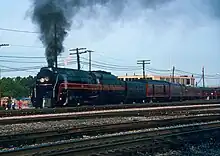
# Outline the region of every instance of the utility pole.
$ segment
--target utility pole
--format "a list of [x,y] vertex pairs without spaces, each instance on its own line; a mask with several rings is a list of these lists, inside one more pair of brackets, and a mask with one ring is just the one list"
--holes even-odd
[[142,64],[143,74],[143,79],[145,79],[145,66],[146,64],[150,64],[150,60],[139,60],[138,59],[137,64]]
[[175,80],[174,82],[175,71],[175,67],[173,65],[172,72],[172,81],[174,84]]
[[55,68],[59,67],[58,66],[57,55],[58,54],[57,51],[57,32],[56,23],[54,26],[54,50],[55,58],[54,62],[55,64]]
[[84,51],[89,53],[89,71],[91,71],[91,53],[95,51],[89,50]]
[[204,66],[202,69],[202,75],[203,83],[203,87],[205,87],[205,75]]
[[76,53],[70,53],[70,55],[72,55],[76,54],[77,56],[77,67],[79,71],[81,67],[80,66],[80,54],[87,53],[86,51],[79,52],[80,50],[84,50],[87,48],[78,48],[74,49],[70,49],[69,51],[76,51]]

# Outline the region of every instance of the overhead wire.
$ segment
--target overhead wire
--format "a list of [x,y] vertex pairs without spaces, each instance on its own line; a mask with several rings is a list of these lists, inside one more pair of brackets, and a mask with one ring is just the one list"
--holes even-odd
[[[143,68],[139,66],[128,66],[116,64],[112,64],[99,61],[93,61],[95,60],[91,61],[96,63],[96,67],[98,63],[99,67],[101,64],[101,66],[105,65],[110,66],[109,68],[113,67],[112,68],[116,69],[120,68],[121,69],[136,70],[136,69],[140,70]],[[169,72],[172,70],[167,70],[157,69],[149,67],[145,67],[145,70],[148,71],[149,71],[156,74],[162,74],[160,73],[158,72]],[[88,61],[89,59],[83,57],[81,58]]]
[[112,60],[119,62],[125,61],[122,59],[120,59],[108,56],[103,54],[103,52],[96,52],[97,55],[104,56],[104,57],[109,59]]
[[[92,66],[95,67],[102,69],[112,70],[119,71],[130,71],[139,70],[142,68],[130,68],[116,67],[109,66],[93,63],[91,63]],[[88,66],[89,64],[90,63],[82,61],[81,63]]]
[[[92,66],[103,69],[108,70],[126,71],[135,71],[140,70],[143,68],[140,66],[128,66],[112,64],[102,62],[98,61],[93,61]],[[151,73],[158,74],[162,74],[162,72],[169,72],[172,70],[166,70],[151,68],[149,67],[145,70]],[[0,61],[4,62],[21,63],[45,63],[47,62],[43,62],[25,61],[18,61],[4,60],[0,60]],[[12,71],[17,70],[17,71],[24,70],[29,70],[34,68],[34,69],[42,67],[43,66],[32,66],[30,67],[25,67],[12,69],[14,70]],[[28,57],[10,56],[6,56],[4,57],[16,58],[46,58],[44,57]],[[87,66],[90,64],[86,61],[81,61],[81,63]],[[207,77],[205,78],[212,79],[218,79],[218,77]],[[201,74],[197,74],[193,73],[193,74],[197,75],[193,77],[201,77]],[[70,61],[69,60],[68,64],[72,64],[74,62]],[[191,73],[189,72],[184,72],[187,73]],[[179,72],[177,73],[181,73],[183,72]],[[65,61],[63,60],[62,60],[63,62]],[[84,59],[87,60],[89,59]],[[60,63],[63,64],[65,63]],[[5,56],[1,56],[3,57]],[[76,61],[75,62],[76,64]]]
[[31,48],[37,48],[41,49],[45,47],[41,46],[37,46],[29,45],[20,45],[14,44],[10,44],[8,45],[14,47],[18,47]]
[[[23,59],[45,59],[45,56],[18,56],[10,55],[12,56],[8,55],[0,55],[0,58],[10,58]],[[64,57],[57,57],[60,58],[66,58]]]
[[[141,67],[139,66],[130,66],[115,64],[108,63],[100,61],[94,61],[93,59],[92,64],[95,68],[96,67],[109,70],[114,70],[127,71],[131,70],[132,71],[137,70],[141,70]],[[45,59],[45,57],[43,56],[13,56],[7,55],[9,56],[5,56],[1,55],[0,58],[6,58],[23,59]],[[171,72],[171,70],[157,69],[148,66],[144,68],[146,68],[146,71],[156,74],[164,74],[164,72]],[[202,74],[195,73],[191,72],[184,71],[176,68],[175,73],[182,74],[191,74],[195,77],[199,77],[200,78]],[[46,63],[44,62],[26,61],[9,60],[0,60],[2,62],[22,63]],[[214,75],[207,75],[206,73],[205,78],[210,79],[220,79],[220,76]],[[88,65],[88,59],[83,57],[80,57],[84,60],[86,60],[87,61],[82,62],[87,65]],[[27,67],[28,69],[34,67]],[[61,57],[59,58],[63,58],[65,57]],[[38,65],[37,67],[39,67]],[[34,68],[36,68],[35,66]],[[22,69],[24,69],[23,67]]]
[[[94,60],[91,62],[95,62],[97,64],[109,66],[116,68],[114,67],[118,68],[119,67],[126,68],[137,68],[137,66],[132,66],[118,65],[119,64],[115,65],[117,64],[112,64],[99,61],[94,61]],[[82,57],[81,58],[88,61],[89,61],[89,59]]]
[[[179,73],[191,74],[192,75],[195,77],[201,77],[202,75],[203,74],[194,73],[181,70],[179,70],[177,69],[176,71]],[[220,76],[218,75],[213,75],[205,74],[205,78],[208,79],[220,79]],[[180,72],[178,72],[178,71],[179,71]]]
[[0,30],[13,32],[24,33],[38,34],[40,32],[37,32],[25,30],[12,29],[6,28],[0,28]]
[[[157,69],[147,66],[145,66],[145,69],[158,71],[163,72],[168,72],[172,71],[170,70],[166,69],[168,70],[161,69]],[[125,60],[119,59],[118,59],[104,55],[100,53],[96,53],[102,56],[104,56],[113,60],[120,61],[121,62]],[[95,62],[96,62],[104,64],[104,63],[99,61],[100,62],[96,61]],[[121,66],[119,65],[114,65],[117,66]],[[94,60],[92,61],[94,62]],[[88,60],[88,59],[87,58],[87,60]],[[106,64],[107,63],[105,63],[105,64]],[[111,65],[112,65],[112,64],[111,63]],[[133,67],[134,67],[134,66],[133,65]]]
[[0,58],[10,58],[23,59],[28,59],[26,58],[31,59],[29,58],[34,59],[40,59],[44,58],[45,60],[45,56],[16,56],[4,55],[0,55]]
[[[8,68],[6,69],[1,69],[1,72],[17,72],[21,71],[19,72],[24,71],[36,69],[39,69],[45,66],[42,65],[36,66],[22,67],[18,68],[10,67],[2,65],[0,65],[0,67]],[[60,63],[57,64],[60,66],[64,66],[64,62]],[[75,61],[70,61],[69,64],[73,64],[77,62]]]
[[[141,67],[133,66],[128,66],[116,65],[102,62],[98,61],[93,61],[93,66],[100,67],[108,69],[112,69],[129,70],[135,70],[140,68]],[[0,31],[5,31],[21,33],[38,34],[40,33],[35,31],[22,30],[16,29],[2,28],[1,26]],[[30,56],[31,57],[25,56],[0,56],[2,58],[8,58],[25,59],[39,59],[44,58],[46,57]],[[164,72],[171,72],[171,70],[158,69],[152,68],[148,66],[146,67],[145,67],[147,71],[158,74],[160,74]],[[178,69],[176,69],[175,72],[187,74],[190,74],[194,76],[195,77],[200,77],[202,74],[195,73],[182,70]],[[22,45],[11,44],[10,46],[24,47],[31,48],[44,48],[40,46]],[[220,76],[214,75],[205,74],[205,78],[208,79],[220,79]],[[101,55],[109,58],[113,60],[122,61],[122,59],[116,59],[116,58],[104,55],[102,53],[98,53],[96,54]],[[14,60],[14,63],[21,63],[19,62],[15,62]],[[7,62],[5,61],[7,60],[3,61],[1,62]]]
[[46,62],[42,62],[28,61],[23,61],[9,60],[0,60],[0,62],[4,62],[17,63],[28,63],[33,64],[40,63],[44,63]]

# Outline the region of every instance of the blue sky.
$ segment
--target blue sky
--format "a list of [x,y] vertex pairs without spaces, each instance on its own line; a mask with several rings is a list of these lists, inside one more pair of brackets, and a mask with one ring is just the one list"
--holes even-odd
[[[205,67],[206,74],[213,76],[220,72],[219,66],[220,50],[220,46],[219,42],[220,36],[220,20],[212,15],[212,8],[202,4],[203,0],[175,0],[155,10],[139,8],[141,7],[129,2],[118,21],[108,21],[111,14],[101,7],[97,7],[98,16],[92,19],[84,18],[88,11],[85,9],[79,12],[73,20],[72,28],[68,36],[65,40],[65,51],[61,57],[67,57],[69,53],[67,49],[79,47],[85,47],[95,51],[92,56],[96,64],[105,63],[106,66],[111,65],[110,71],[117,75],[134,74],[132,73],[141,74],[142,72],[141,68],[136,68],[138,59],[151,59],[150,69],[145,73],[150,74],[170,75],[170,72],[160,70],[169,70],[174,66],[178,69],[186,72],[177,71],[176,75],[187,75],[187,72],[200,74],[203,66]],[[10,55],[15,56],[44,56],[44,50],[41,42],[38,38],[38,34],[30,33],[19,33],[0,30],[0,43],[10,43],[11,47],[2,47],[0,50],[0,56]],[[8,0],[1,3],[0,8],[1,17],[0,28],[16,29],[20,30],[37,31],[37,26],[33,24],[27,12],[30,8],[31,0],[19,0],[19,3],[13,0]],[[2,71],[2,76],[24,76],[36,74],[39,69],[33,69],[29,71],[5,72],[7,67],[14,68],[41,66],[46,65],[46,59],[16,59],[0,58],[0,63]],[[210,85],[220,84],[220,76],[216,76],[214,80],[206,78],[206,82]],[[83,53],[81,61],[87,61],[88,55]],[[2,62],[2,60],[18,61],[16,62]],[[76,68],[75,64],[67,66],[71,68]],[[86,65],[82,65],[85,70],[89,69]],[[152,68],[159,69],[158,71],[152,70]],[[20,45],[29,46],[33,47],[23,47]],[[75,61],[75,55],[71,58]],[[25,63],[17,63],[23,61]]]

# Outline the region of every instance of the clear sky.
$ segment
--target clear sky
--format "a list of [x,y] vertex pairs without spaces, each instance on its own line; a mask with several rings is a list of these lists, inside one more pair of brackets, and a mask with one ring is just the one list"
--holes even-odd
[[[138,59],[150,59],[151,63],[148,67],[146,73],[153,74],[170,75],[170,69],[175,66],[177,75],[191,75],[186,72],[200,74],[203,66],[207,75],[206,82],[210,85],[220,84],[220,76],[216,76],[220,71],[219,67],[220,63],[220,46],[219,42],[220,36],[220,18],[213,16],[213,6],[204,4],[204,0],[174,0],[155,9],[145,8],[133,3],[128,3],[124,9],[119,19],[114,21],[110,20],[111,14],[101,7],[96,8],[98,15],[90,19],[84,17],[90,13],[85,9],[81,11],[74,17],[72,28],[68,36],[65,40],[65,51],[61,57],[67,57],[69,53],[67,49],[79,47],[85,47],[95,51],[92,55],[95,64],[101,68],[100,63],[105,63],[103,69],[108,70],[117,75],[132,74],[141,74],[142,70],[138,67],[136,68]],[[40,56],[44,57],[44,49],[41,42],[38,37],[38,34],[32,33],[20,33],[1,30],[1,28],[34,31],[38,31],[37,26],[32,23],[30,16],[30,12],[31,0],[2,0],[0,7],[1,22],[0,23],[0,43],[9,43],[11,47],[3,47],[0,49],[0,63],[2,71],[2,76],[24,76],[36,74],[39,69],[35,69],[37,65],[38,67],[46,65],[46,58],[39,59],[33,58],[20,59],[1,57],[6,55],[31,57]],[[18,68],[29,67],[33,70],[23,71],[10,71]],[[87,62],[88,54],[82,54],[82,61]],[[85,71],[89,68],[84,63],[82,66]],[[76,68],[75,64],[67,66],[71,68]],[[195,75],[198,79],[199,80],[200,75]],[[75,55],[71,58],[75,61]],[[29,47],[21,47],[23,46],[31,46]]]

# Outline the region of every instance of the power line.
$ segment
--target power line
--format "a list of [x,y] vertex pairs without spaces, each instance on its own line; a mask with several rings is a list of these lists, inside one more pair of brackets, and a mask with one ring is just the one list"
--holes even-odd
[[[24,33],[38,34],[39,32],[24,30],[14,29],[4,28],[0,28],[0,30],[5,31],[13,32]],[[42,47],[31,46],[21,45],[10,45],[13,46],[23,47],[36,48],[44,48]],[[200,74],[194,73],[178,70],[181,72],[188,73],[194,75],[202,75]],[[212,79],[216,77],[217,76],[209,75],[204,76],[206,77],[210,77],[210,79]],[[22,57],[23,58],[45,58],[43,57]],[[116,58],[108,57],[114,60],[120,60],[118,59],[114,59]],[[17,57],[17,58],[21,58],[21,57]],[[163,71],[165,71],[164,69]]]
[[[133,68],[122,66],[124,67],[113,65],[108,65],[97,63],[92,63],[92,65],[93,65],[106,68],[111,69],[119,69],[126,70],[130,70]],[[135,69],[141,69],[137,67],[139,66],[136,66]],[[84,63],[89,64],[86,60],[86,63],[84,60]]]
[[[41,58],[45,59],[45,56],[15,56],[5,55],[1,55],[0,58],[10,58],[23,59],[43,59]],[[58,57],[61,58],[65,58],[63,57]]]
[[[28,63],[32,64],[36,63],[35,64],[39,63],[43,64],[47,62],[45,61],[46,62],[40,61],[24,61],[10,60],[0,60],[0,62],[4,62],[15,63],[20,63],[24,64]],[[59,61],[61,62],[65,61],[63,60]],[[74,60],[75,60],[75,59],[74,58]]]
[[161,73],[160,71],[160,73],[156,71],[150,70],[146,68],[145,67],[145,71],[149,71],[147,72],[160,75],[164,74],[165,73]]
[[21,59],[28,58],[39,59],[46,58],[42,56],[5,56],[1,55],[0,57],[3,58],[23,58]]
[[154,71],[163,72],[171,72],[171,70],[160,69],[156,69],[151,67],[145,67],[145,69],[154,70]]
[[[116,68],[114,67],[120,68],[118,67],[122,68],[131,69],[137,70],[135,69],[140,69],[140,66],[125,66],[117,64],[104,63],[104,62],[97,61],[93,61],[93,62],[100,63],[103,65],[112,66],[110,67]],[[146,70],[156,74],[162,74],[162,72],[169,72],[172,70],[167,70],[157,69],[149,67],[145,67],[145,72]],[[82,59],[88,60],[87,59],[82,57]],[[158,73],[159,72],[161,73]]]
[[[1,67],[8,68],[6,69],[2,69],[2,72],[18,72],[31,70],[38,69],[42,68],[44,66],[33,66],[27,67],[15,68],[7,66],[1,65],[0,66]],[[73,64],[77,62],[75,61],[72,61],[68,63]],[[62,66],[63,65],[65,64],[63,63],[58,63],[58,65]]]
[[[98,64],[95,65],[100,64],[101,64],[102,67],[104,65],[105,67],[108,66],[108,69],[119,68],[123,70],[123,69],[127,70],[128,69],[132,69],[132,67],[134,71],[135,70],[139,67],[137,66],[124,66],[117,64],[112,64],[99,61],[92,61]],[[155,74],[164,74],[165,72],[168,73],[166,72],[171,72],[171,70],[157,69],[150,67],[145,67],[145,71],[148,71]],[[184,73],[189,73],[193,75],[193,74],[198,76],[194,76],[195,78],[198,77],[200,78],[201,76],[201,74],[197,74],[189,72],[187,72],[183,71]],[[213,77],[206,77],[209,79],[217,79],[216,75],[208,75]],[[182,71],[183,70],[181,70],[176,69],[175,71],[177,70],[177,72],[175,72],[175,73],[182,75],[182,72],[178,72],[178,71]],[[89,59],[82,57],[81,57],[82,59],[87,60]]]
[[202,78],[201,76],[200,80],[196,83],[196,86],[201,82]]
[[38,34],[39,32],[30,31],[24,30],[13,29],[5,28],[0,28],[0,30],[5,31],[16,32],[21,33],[25,33]]
[[118,62],[122,62],[126,60],[124,60],[120,59],[108,56],[102,53],[98,53],[100,52],[96,53],[101,56],[107,57],[108,59],[113,60]]
[[9,60],[0,60],[0,62],[4,62],[17,63],[44,63],[46,62],[41,62],[27,61],[23,61]]
[[[100,68],[105,69],[116,70],[125,71],[129,71],[129,70],[133,71],[136,70],[134,71],[141,69],[139,66],[125,66],[113,64],[105,63],[98,61],[92,61],[97,63],[92,63],[92,65],[93,65]],[[0,60],[0,61],[4,62],[21,63],[44,63],[46,62],[29,61],[25,61],[9,60]],[[161,72],[166,72],[171,70],[165,70],[150,68],[145,68],[146,71],[148,71],[152,73],[159,74],[164,74]],[[33,58],[31,59],[38,58],[46,58],[44,57],[25,57],[21,56],[23,57],[17,56],[7,56],[6,57],[13,58]],[[220,79],[220,77],[215,75],[212,75],[212,77],[209,77],[205,76],[206,79]],[[195,76],[195,78],[197,77],[201,77],[201,74],[196,74],[199,76]],[[35,67],[36,66],[32,67],[34,66],[30,67],[27,68],[31,68],[30,69]],[[82,59],[89,60],[85,58],[84,58]],[[0,57],[4,57],[6,56],[1,56]],[[189,73],[188,71],[187,73]],[[62,63],[62,60],[61,61]],[[39,66],[38,67],[39,69]]]
[[[122,71],[136,71],[141,69],[142,68],[131,69],[126,68],[128,69],[125,68],[121,68],[111,67],[103,65],[99,65],[99,64],[92,63],[91,65],[98,68],[107,70]],[[82,61],[81,63],[85,65],[89,65],[89,63],[87,62]]]
[[140,70],[141,68],[142,67],[138,67],[138,66],[134,68],[124,67],[119,67],[121,66],[118,67],[101,64],[93,63],[91,64],[94,65],[94,66],[107,69],[114,70],[128,71],[131,70]]
[[[185,73],[193,75],[202,76],[202,74],[194,73],[181,70],[177,69],[175,70],[183,73]],[[216,77],[217,75],[210,75],[206,74],[205,77]],[[218,76],[218,77],[219,77],[220,76]]]
[[[92,66],[102,69],[108,70],[121,71],[136,71],[141,69],[141,67],[131,68],[119,67],[115,67],[97,64],[96,63],[92,63]],[[29,71],[43,67],[44,66],[33,66],[18,68],[14,68],[6,66],[1,66],[8,69],[2,69],[2,72],[14,72]],[[148,71],[152,73],[158,74],[162,74],[151,70],[149,70],[145,69]],[[88,64],[90,63],[82,61],[82,64],[86,65],[90,65]],[[77,62],[76,61],[70,61],[69,64],[73,64]],[[218,78],[206,78],[209,79],[220,79]],[[59,65],[63,65],[65,63],[59,63]]]
[[[128,70],[135,71],[140,69],[140,67],[138,66],[125,66],[116,64],[112,64],[104,62],[98,61],[92,61],[96,63],[94,63],[90,64],[99,68],[106,69],[122,71],[130,71]],[[21,59],[45,59],[45,57],[37,56],[0,56],[0,58],[5,58],[10,59],[8,58]],[[154,68],[149,67],[145,67],[145,70],[149,71],[149,72],[158,74],[162,74],[162,72],[170,72],[171,70],[156,69]],[[25,61],[9,60],[0,60],[2,62],[22,63],[44,63],[46,62],[29,61]],[[195,79],[197,76],[197,78],[202,76],[202,74],[194,73],[181,70],[177,69],[176,68],[176,73],[186,73],[194,75]],[[214,75],[205,75],[204,78],[209,79],[220,79],[220,76]],[[33,69],[33,67],[29,67],[27,68]],[[82,57],[82,59],[89,60],[87,59]],[[40,66],[36,67],[39,68],[39,67]],[[64,58],[63,56],[62,58]],[[23,71],[23,68],[22,69]]]
[[31,48],[40,48],[41,49],[45,47],[41,46],[43,47],[39,46],[26,45],[22,45],[10,44],[10,46],[14,47],[18,47]]
[[[136,68],[139,66],[128,66],[116,64],[106,63],[107,62],[96,61],[94,60],[92,61],[98,64],[110,66],[114,68],[116,67],[129,68]],[[89,59],[82,57],[81,56],[82,59],[87,60]]]

